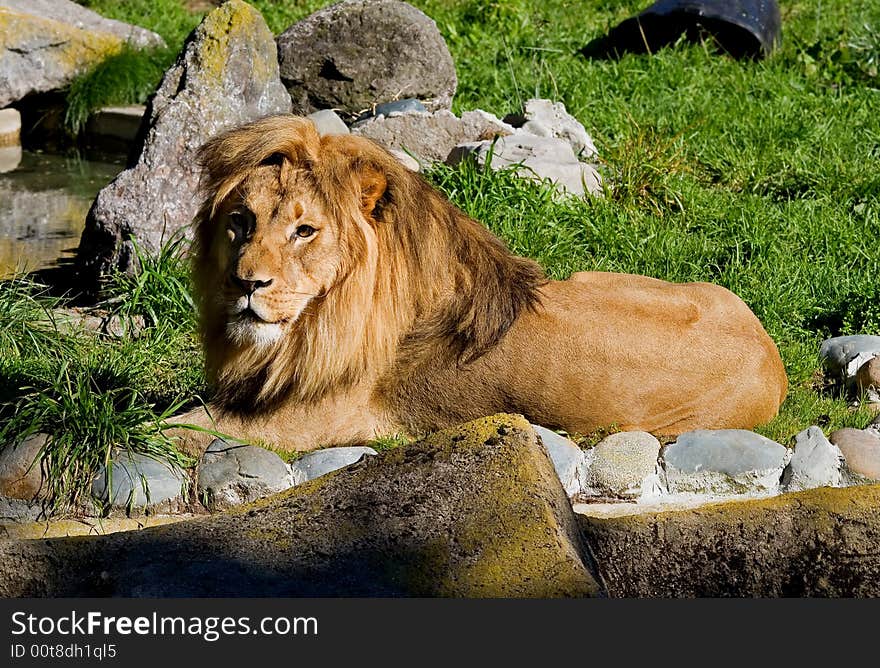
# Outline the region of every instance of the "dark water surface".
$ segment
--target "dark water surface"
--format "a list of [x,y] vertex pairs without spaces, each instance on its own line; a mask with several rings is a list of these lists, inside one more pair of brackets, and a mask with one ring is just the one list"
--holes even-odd
[[18,271],[31,271],[54,266],[60,258],[70,258],[78,245],[87,213],[98,191],[110,182],[124,167],[120,164],[87,161],[75,158],[23,151],[16,149],[0,149],[0,255],[0,277],[6,277]]

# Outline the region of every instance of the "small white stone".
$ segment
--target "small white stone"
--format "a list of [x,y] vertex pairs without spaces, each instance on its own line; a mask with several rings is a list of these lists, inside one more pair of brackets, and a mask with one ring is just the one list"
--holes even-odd
[[307,118],[313,122],[317,130],[320,135],[344,135],[350,133],[349,129],[342,119],[332,110],[327,109],[320,110],[308,115]]

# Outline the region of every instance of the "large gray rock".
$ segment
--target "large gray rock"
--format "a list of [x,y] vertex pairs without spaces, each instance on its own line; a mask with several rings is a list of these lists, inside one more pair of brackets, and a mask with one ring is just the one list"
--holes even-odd
[[589,471],[589,485],[592,493],[604,496],[635,497],[659,492],[660,481],[656,473],[660,448],[660,442],[648,432],[632,431],[612,434],[600,441],[591,451],[592,456]]
[[495,140],[461,143],[448,155],[447,164],[455,165],[468,159],[483,167],[488,161],[493,170],[514,168],[519,176],[536,180],[549,179],[559,192],[579,196],[602,193],[601,178],[595,166],[578,160],[571,146],[567,141],[550,136],[542,137],[522,132],[502,137]]
[[846,460],[846,464],[849,470],[858,475],[875,480],[880,480],[880,435],[873,429],[860,430],[851,428],[845,428],[833,432],[830,436],[830,440],[842,453]]
[[141,508],[171,501],[178,501],[182,499],[187,479],[183,472],[168,463],[157,460],[142,454],[123,452],[114,457],[110,467],[102,470],[92,483],[92,496],[99,501],[118,508]]
[[334,475],[322,477],[256,503],[202,519],[104,536],[44,541],[0,540],[0,596],[317,596],[574,597],[598,594],[599,588],[587,567],[573,512],[545,450],[523,417],[498,415],[435,434],[420,442],[390,450],[377,457],[370,457]]
[[0,0],[0,108],[31,94],[61,89],[77,76],[107,57],[117,52],[125,41],[136,47],[155,47],[164,45],[163,40],[156,34],[141,28],[105,18],[69,0]]
[[351,133],[372,139],[386,148],[408,152],[425,162],[443,162],[457,145],[507,135],[514,132],[514,128],[504,123],[491,114],[479,110],[464,112],[460,118],[447,109],[431,113],[414,112],[373,117],[352,126]]
[[18,443],[9,444],[0,449],[0,496],[26,500],[32,500],[38,498],[44,489],[44,484],[41,467],[41,462],[37,459],[49,436],[43,433],[37,433]]
[[89,214],[79,247],[77,261],[79,272],[86,286],[114,267],[128,272],[136,266],[132,237],[146,251],[155,252],[165,240],[192,221],[198,207],[197,190],[200,173],[195,163],[195,153],[204,142],[219,132],[264,116],[290,111],[290,100],[279,78],[274,40],[262,16],[242,0],[231,0],[208,14],[188,39],[175,64],[166,73],[158,90],[149,103],[142,132],[145,138],[137,163],[122,173],[98,195]]
[[290,27],[277,38],[281,76],[291,96],[295,113],[309,113],[318,109],[333,108],[354,116],[376,104],[400,98],[418,98],[431,110],[450,108],[457,84],[454,64],[448,49],[433,20],[411,5],[395,0],[347,0],[323,9]]
[[315,479],[355,463],[365,456],[374,456],[378,453],[372,448],[364,446],[355,446],[351,447],[336,447],[319,450],[306,454],[291,464],[291,473],[296,484]]
[[289,467],[277,454],[258,446],[227,442],[221,439],[215,439],[203,455],[197,470],[197,489],[199,497],[208,508],[227,508],[255,500],[291,487],[294,483]]
[[578,120],[568,113],[562,102],[556,102],[546,99],[529,99],[524,105],[522,114],[511,115],[503,119],[523,132],[543,137],[556,137],[569,143],[579,160],[588,160],[598,156],[598,152],[592,139],[584,127]]
[[697,430],[684,433],[672,444],[666,447],[663,453],[663,460],[669,493],[741,493],[773,491],[777,488],[787,461],[788,451],[784,446],[757,434],[746,430],[726,429],[722,430]]
[[549,454],[557,474],[565,490],[569,497],[573,497],[582,492],[587,480],[587,465],[584,452],[573,441],[539,425],[532,425],[536,433],[541,439]]
[[782,484],[786,491],[800,491],[824,486],[837,487],[846,485],[848,481],[845,469],[845,459],[840,449],[829,441],[818,426],[812,426],[797,435],[793,456],[783,472]]

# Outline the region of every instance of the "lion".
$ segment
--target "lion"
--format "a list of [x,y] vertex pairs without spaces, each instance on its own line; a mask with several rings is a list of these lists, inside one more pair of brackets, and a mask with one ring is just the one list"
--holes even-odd
[[[320,136],[310,120],[289,115],[268,117],[219,135],[200,149],[204,202],[195,220],[194,269],[207,376],[214,391],[211,403],[178,419],[250,441],[270,443],[286,451],[305,451],[324,446],[362,443],[390,434],[418,435],[500,412],[521,414],[534,423],[583,435],[608,426],[672,436],[698,428],[749,428],[774,418],[787,392],[787,378],[778,350],[752,311],[732,292],[709,283],[675,284],[644,276],[598,272],[578,273],[563,281],[548,280],[537,262],[514,255],[500,240],[373,141],[350,135]],[[185,430],[183,448],[195,453],[206,447],[209,435]]]

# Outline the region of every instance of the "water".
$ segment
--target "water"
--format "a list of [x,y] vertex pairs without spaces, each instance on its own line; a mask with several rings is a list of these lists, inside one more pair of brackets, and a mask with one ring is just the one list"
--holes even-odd
[[110,182],[122,169],[122,165],[38,153],[22,152],[17,147],[0,149],[0,253],[0,277],[7,277],[16,272],[36,270],[56,266],[60,259],[71,257],[78,244],[88,211],[98,191]]

